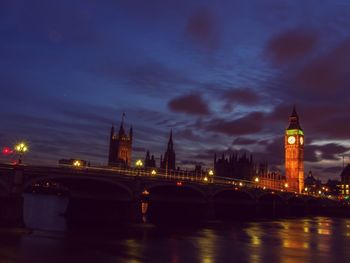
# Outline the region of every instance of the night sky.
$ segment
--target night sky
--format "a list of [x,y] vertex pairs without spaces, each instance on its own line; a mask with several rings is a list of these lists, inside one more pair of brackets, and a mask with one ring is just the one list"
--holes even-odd
[[[338,178],[342,164],[341,154],[350,154],[350,1],[330,0],[221,1],[115,0],[62,0],[58,1],[36,0],[0,0],[0,68],[1,112],[0,146],[11,146],[22,138],[29,143],[30,153],[24,158],[27,163],[56,164],[59,158],[82,158],[97,164],[107,164],[109,132],[112,122],[119,126],[122,113],[126,113],[126,127],[134,126],[133,158],[144,157],[147,149],[158,158],[165,150],[170,130],[173,129],[177,163],[181,166],[203,162],[207,167],[212,166],[214,152],[253,152],[256,160],[269,162],[271,167],[283,169],[284,160],[283,137],[293,105],[296,105],[306,140],[305,151],[305,174],[311,169],[320,179]],[[9,157],[2,156],[1,161],[8,161]]]

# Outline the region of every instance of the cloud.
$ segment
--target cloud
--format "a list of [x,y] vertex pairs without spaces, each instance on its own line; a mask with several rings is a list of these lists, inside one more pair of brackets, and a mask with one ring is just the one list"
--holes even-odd
[[219,95],[219,98],[225,102],[224,109],[226,111],[232,111],[233,107],[240,104],[240,105],[244,105],[248,106],[257,105],[261,100],[262,99],[260,95],[255,91],[251,89],[247,88],[233,88],[235,89],[224,90],[220,92],[219,93],[217,89],[213,90],[214,94]]
[[194,43],[202,49],[207,50],[214,50],[218,48],[219,44],[219,34],[217,25],[216,20],[213,13],[210,9],[206,8],[201,8],[194,11],[189,17],[186,26],[185,31],[185,35],[191,39]]
[[26,1],[16,1],[16,4],[7,6],[6,15],[10,15],[18,18],[10,21],[16,21],[8,24],[4,31],[6,33],[16,34],[18,37],[23,38],[27,41],[38,41],[56,43],[61,43],[67,45],[95,45],[101,42],[101,36],[94,23],[97,17],[93,5],[87,4],[83,9],[76,4],[66,1],[61,1],[50,3],[44,0],[40,0],[30,3]]
[[221,96],[224,99],[231,102],[235,102],[246,105],[253,105],[259,102],[260,98],[260,97],[257,92],[251,89],[247,88],[236,88],[234,89],[228,90],[223,92]]
[[263,113],[259,112],[252,112],[242,117],[232,121],[224,119],[214,119],[204,125],[204,129],[208,131],[216,132],[221,133],[228,135],[238,135],[253,134],[262,131],[263,127],[263,123],[264,117]]
[[[174,92],[177,86],[190,86],[198,84],[188,76],[186,73],[167,65],[154,61],[147,60],[141,63],[130,64],[129,62],[119,61],[111,61],[99,66],[94,66],[88,70],[93,73],[113,80],[119,83],[123,83],[128,86],[132,87],[132,90],[136,90],[142,92],[142,94],[155,94],[159,96],[169,95],[169,92]],[[158,91],[162,89],[162,93]]]
[[327,53],[316,58],[309,63],[296,74],[295,79],[300,91],[305,91],[311,93],[316,97],[323,97],[331,95],[340,96],[343,91],[350,85],[350,39],[348,39]]
[[333,167],[328,167],[323,169],[322,172],[325,173],[329,173],[341,175],[340,174],[342,170],[342,167],[340,166],[331,166]]
[[210,114],[210,110],[207,103],[205,102],[199,93],[190,93],[192,94],[182,95],[174,98],[169,101],[168,104],[169,109],[174,112],[185,113],[193,115],[208,115]]
[[339,144],[333,143],[329,143],[321,146],[320,147],[319,145],[317,150],[321,152],[321,154],[320,158],[324,160],[339,160],[339,155],[344,153],[348,151],[350,149],[346,147]]
[[313,51],[314,51],[318,43],[319,37],[317,33],[313,31],[302,29],[294,29],[282,33],[272,38],[269,42],[266,49],[267,55],[271,57],[273,62],[277,64],[282,64],[295,61],[297,59],[303,59]]
[[232,142],[232,145],[248,145],[257,143],[257,141],[253,139],[241,137],[237,138]]

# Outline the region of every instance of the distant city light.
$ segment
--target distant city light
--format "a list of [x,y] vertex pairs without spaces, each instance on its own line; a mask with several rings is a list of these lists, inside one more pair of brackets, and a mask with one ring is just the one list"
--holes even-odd
[[289,187],[288,183],[285,183],[284,186],[286,188],[288,188]]
[[257,177],[253,180],[257,183],[259,182],[259,178]]
[[239,182],[239,186],[243,186],[243,183],[241,182]]
[[214,174],[214,172],[211,168],[208,173],[209,176],[213,176]]
[[151,172],[151,175],[154,176],[157,174],[156,170],[154,168]]
[[142,193],[144,195],[149,195],[150,194],[148,190],[147,192],[146,188]]
[[177,186],[182,186],[183,184],[183,183],[179,181],[179,182],[176,183]]
[[208,181],[208,177],[204,177],[203,179],[206,183]]

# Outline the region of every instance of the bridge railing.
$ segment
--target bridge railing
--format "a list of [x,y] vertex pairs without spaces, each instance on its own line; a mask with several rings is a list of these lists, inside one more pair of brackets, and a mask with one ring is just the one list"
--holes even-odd
[[35,171],[56,172],[60,172],[64,169],[77,172],[79,174],[85,174],[91,172],[95,173],[96,172],[106,173],[106,175],[113,176],[113,175],[118,176],[122,175],[127,176],[137,176],[153,178],[155,180],[159,179],[172,181],[185,182],[193,182],[205,184],[210,183],[222,185],[232,185],[238,187],[242,187],[257,188],[261,186],[253,181],[231,178],[214,176],[210,176],[206,171],[197,172],[193,171],[179,170],[170,170],[155,168],[151,168],[143,169],[145,168],[122,167],[115,167],[99,166],[101,167],[87,166],[77,167],[70,165],[60,165],[56,166],[40,165],[22,165],[23,168],[29,170],[33,172]]
[[[178,182],[184,181],[201,183],[206,184],[204,183],[225,184],[234,185],[238,187],[258,187],[258,184],[252,181],[247,180],[230,178],[224,177],[213,176],[209,175],[207,171],[195,172],[197,171],[177,170],[170,170],[155,168],[149,168],[145,169],[125,167],[85,167],[82,169],[86,170],[105,171],[128,176],[138,176],[154,178],[155,180],[158,178],[163,180],[180,181]],[[73,166],[68,166],[71,168]]]

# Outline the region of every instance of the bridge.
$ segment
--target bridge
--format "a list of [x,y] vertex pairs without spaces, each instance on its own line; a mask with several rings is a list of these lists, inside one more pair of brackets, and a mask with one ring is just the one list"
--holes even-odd
[[16,165],[0,164],[0,224],[5,225],[11,225],[16,226],[23,225],[23,193],[36,184],[49,181],[58,183],[67,189],[69,201],[66,213],[67,223],[73,226],[83,222],[89,224],[101,223],[106,224],[114,224],[121,222],[138,222],[145,215],[153,222],[165,223],[174,222],[198,222],[204,219],[235,219],[248,218],[256,216],[273,216],[319,214],[337,210],[341,205],[335,201],[289,192],[285,189],[273,190],[260,187],[256,182],[229,178],[223,178],[202,173],[198,174],[184,171],[168,171],[131,168],[54,166]]

